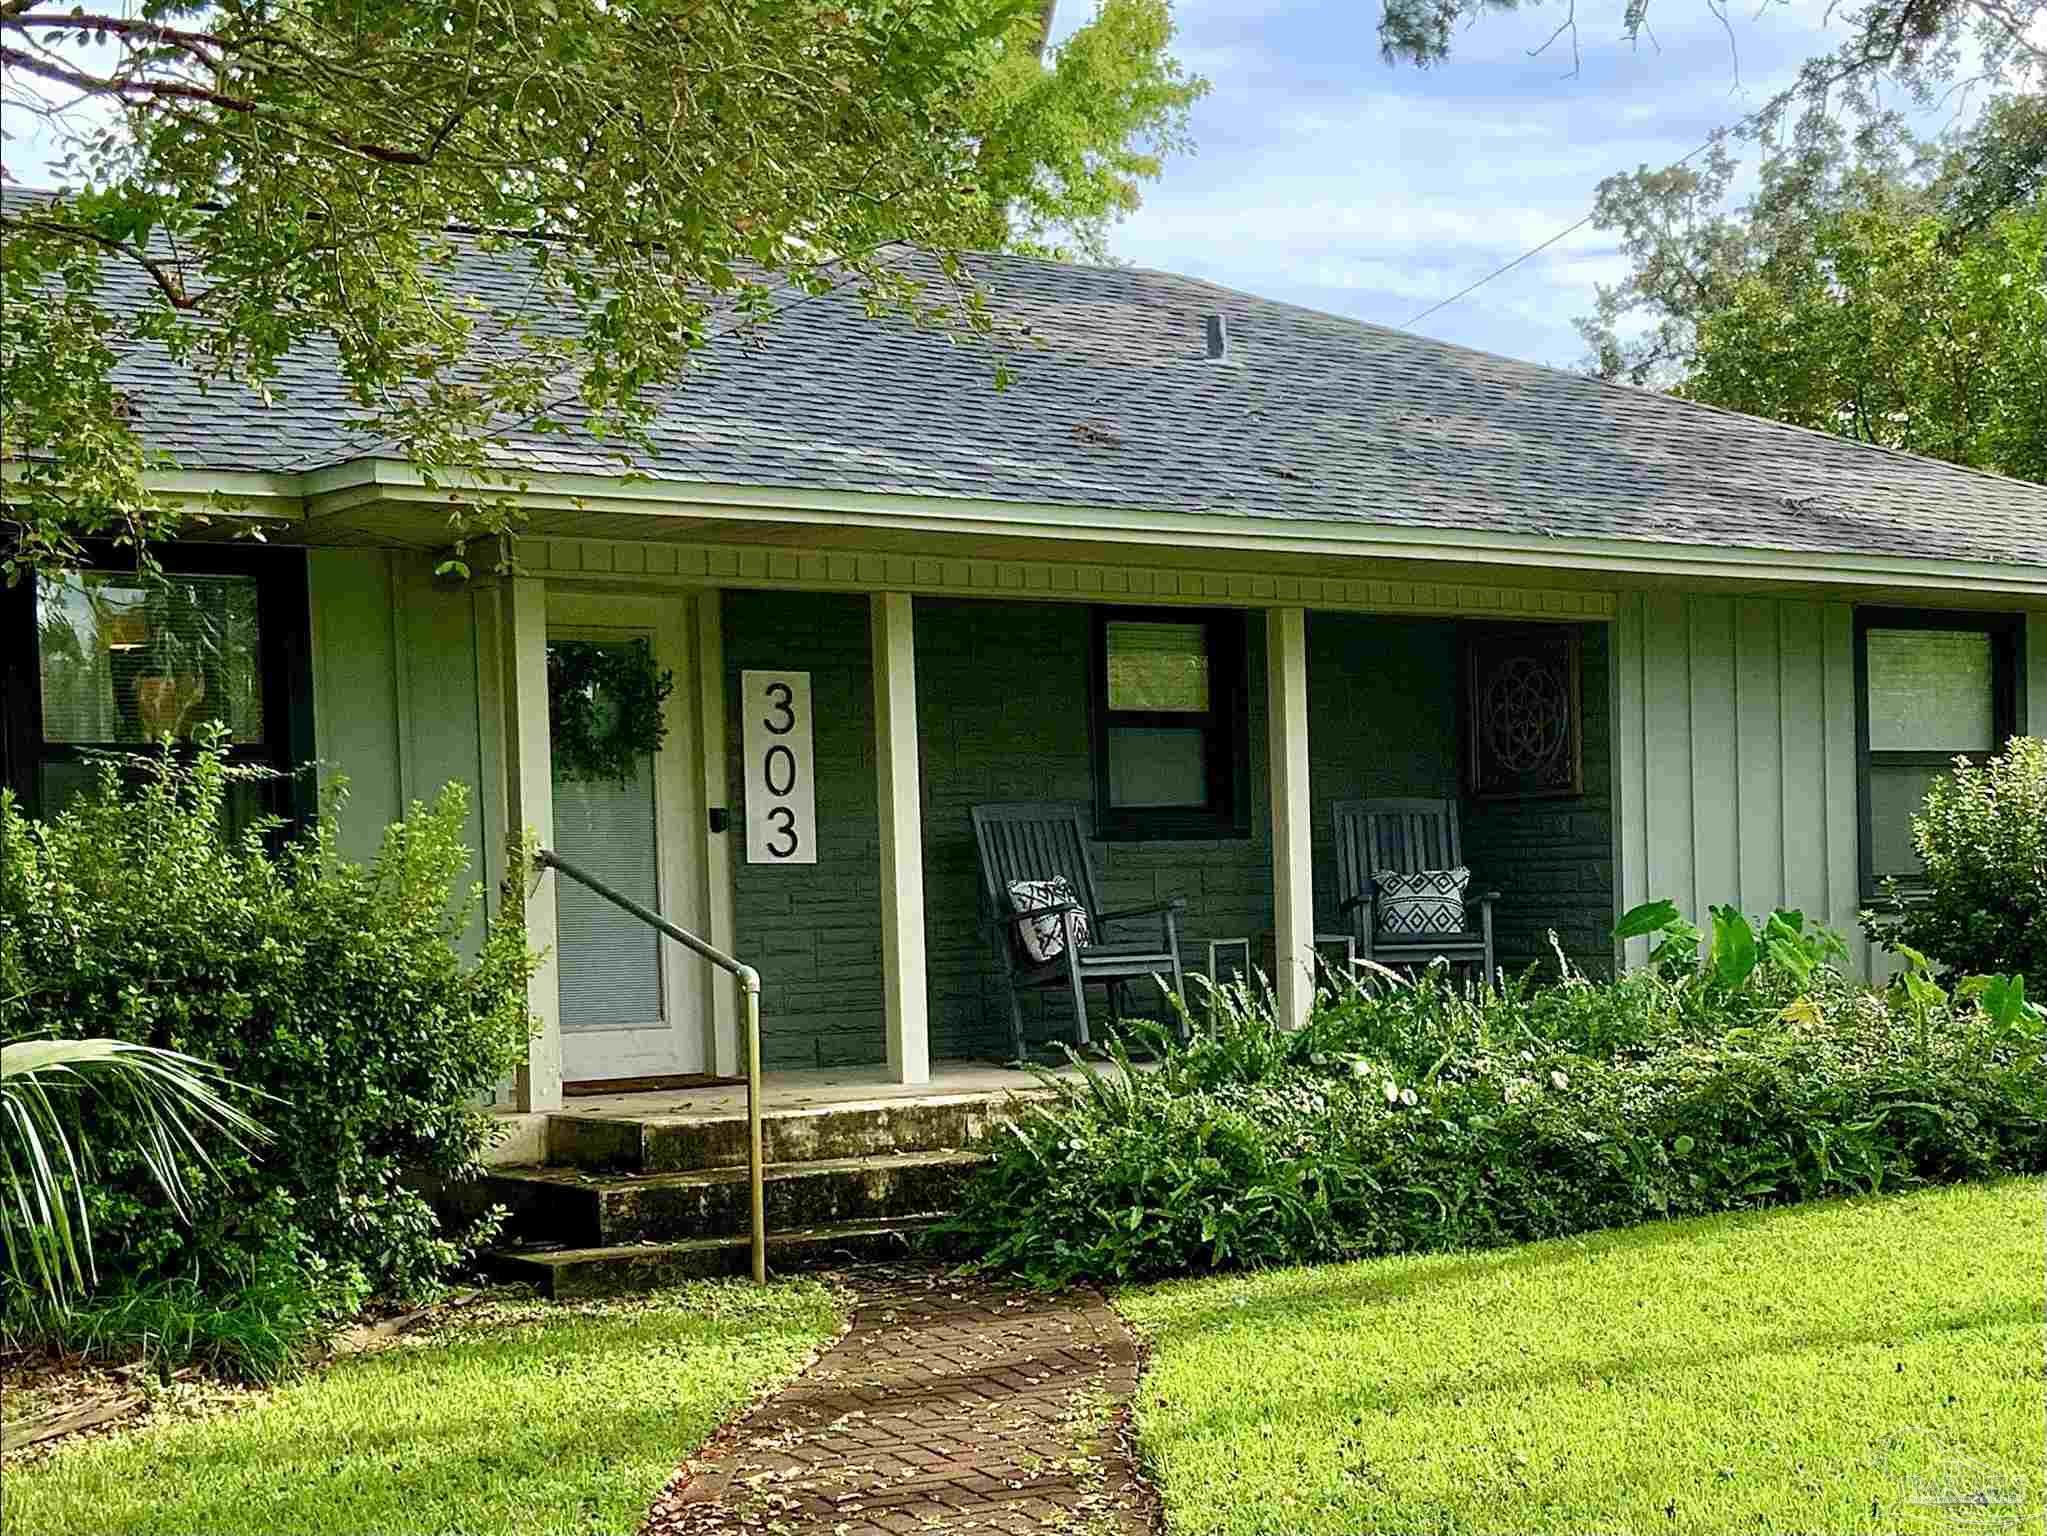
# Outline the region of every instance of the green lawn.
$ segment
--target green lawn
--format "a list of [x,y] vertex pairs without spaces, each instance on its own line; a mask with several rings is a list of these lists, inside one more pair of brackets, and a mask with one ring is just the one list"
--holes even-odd
[[722,1420],[792,1369],[839,1321],[824,1288],[805,1281],[761,1291],[735,1284],[697,1284],[636,1301],[553,1307],[536,1303],[464,1320],[432,1339],[337,1363],[244,1411],[205,1422],[176,1424],[62,1452],[45,1465],[7,1471],[0,1526],[10,1536],[533,1536],[632,1533],[677,1465]]
[[1461,1536],[1741,1533],[1749,1536],[1838,1536],[1956,1528],[1955,1515],[1909,1503],[1932,1480],[1949,1493],[2002,1482],[2039,1530],[2042,1417],[2042,1188],[2033,1180],[1640,1228],[1502,1251],[1209,1278],[1123,1293],[1117,1303],[1151,1339],[1155,1350],[1138,1409],[1141,1437],[1164,1486],[1171,1531]]

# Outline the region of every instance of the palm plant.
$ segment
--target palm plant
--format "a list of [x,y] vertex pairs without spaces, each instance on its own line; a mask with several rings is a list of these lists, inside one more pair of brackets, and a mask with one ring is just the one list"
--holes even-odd
[[138,1140],[137,1152],[181,1219],[188,1215],[189,1197],[180,1160],[188,1154],[210,1168],[212,1162],[198,1131],[215,1131],[236,1145],[270,1138],[258,1123],[224,1097],[222,1090],[233,1086],[215,1065],[178,1052],[114,1039],[92,1038],[76,1040],[32,1039],[0,1044],[0,1231],[9,1272],[16,1283],[35,1290],[60,1311],[96,1276],[85,1197],[88,1151],[68,1134],[69,1095],[86,1089],[127,1099]]

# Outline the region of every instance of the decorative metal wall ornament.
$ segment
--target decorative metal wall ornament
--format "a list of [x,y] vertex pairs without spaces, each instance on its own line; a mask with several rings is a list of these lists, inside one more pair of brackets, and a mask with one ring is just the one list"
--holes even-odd
[[1561,623],[1465,626],[1466,757],[1468,790],[1477,799],[1569,796],[1583,793],[1581,656],[1578,629]]

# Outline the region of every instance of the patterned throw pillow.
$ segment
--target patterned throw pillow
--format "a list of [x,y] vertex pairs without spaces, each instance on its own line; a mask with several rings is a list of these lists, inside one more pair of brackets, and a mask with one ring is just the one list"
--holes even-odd
[[1448,870],[1423,870],[1410,873],[1382,872],[1377,875],[1377,919],[1380,929],[1391,934],[1421,936],[1461,932],[1465,927],[1463,895],[1470,877],[1465,867]]
[[[1045,910],[1046,915],[1015,925],[1025,953],[1032,961],[1040,963],[1058,958],[1066,948],[1065,918],[1059,908],[1080,905],[1071,885],[1063,875],[1046,880],[1009,882],[1008,891],[1013,907],[1019,915]],[[1085,948],[1092,942],[1088,919],[1084,910],[1075,912],[1072,919],[1075,937],[1080,947]]]

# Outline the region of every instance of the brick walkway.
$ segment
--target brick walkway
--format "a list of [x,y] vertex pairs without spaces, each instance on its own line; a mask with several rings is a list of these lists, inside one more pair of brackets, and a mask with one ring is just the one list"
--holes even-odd
[[850,1329],[804,1376],[703,1448],[658,1500],[642,1536],[892,1536],[929,1531],[1137,1536],[1155,1531],[1155,1504],[1128,1451],[1128,1405],[1139,1370],[1134,1342],[1122,1320],[1090,1289],[1047,1295],[986,1282],[962,1282],[925,1268],[853,1271],[841,1277],[856,1297]]

